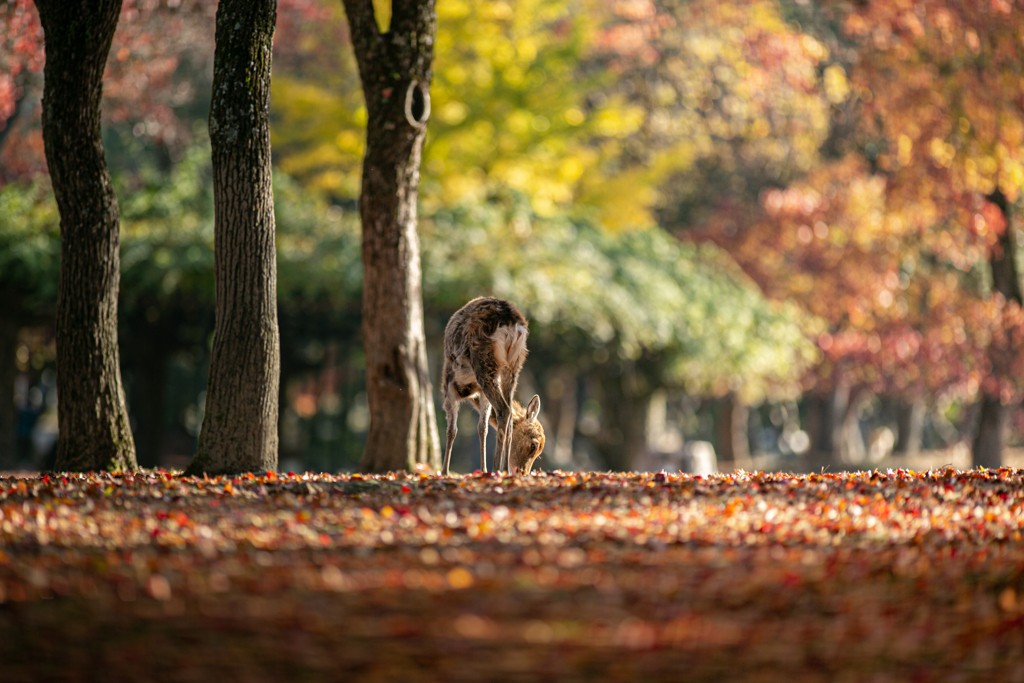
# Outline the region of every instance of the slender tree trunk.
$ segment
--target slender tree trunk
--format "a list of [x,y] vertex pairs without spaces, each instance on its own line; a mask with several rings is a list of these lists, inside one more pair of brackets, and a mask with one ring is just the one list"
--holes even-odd
[[436,22],[434,0],[393,0],[391,26],[385,34],[378,28],[371,0],[344,0],[368,112],[367,148],[364,160],[360,206],[364,274],[362,335],[365,352],[370,425],[360,470],[375,472],[410,469],[421,462],[433,469],[440,468],[440,449],[426,352],[421,287],[421,271],[417,224],[417,202],[421,153],[429,112],[429,91]]
[[217,12],[213,94],[209,124],[212,150],[215,215],[215,326],[204,418],[197,455],[188,468],[188,473],[233,473],[276,469],[278,460],[278,414],[280,362],[280,344],[277,318],[275,224],[272,185],[269,112],[272,46],[276,17],[276,0],[221,0]]
[[[1008,433],[1008,427],[1013,406],[1003,404],[998,396],[983,395],[981,405],[978,432],[973,443],[972,454],[974,465],[995,468],[1002,466],[1004,450]],[[1007,302],[1014,301],[1019,305],[1023,305],[1020,282],[1015,261],[1015,232],[1012,227],[1007,197],[998,189],[987,198],[1001,210],[1006,222],[1006,227],[999,239],[999,246],[991,251],[989,260],[992,271],[993,291],[1002,295]],[[1002,372],[995,364],[991,371],[997,373]]]
[[744,404],[734,392],[730,393],[722,399],[718,419],[716,424],[718,460],[722,467],[723,471],[740,468],[747,469],[752,468],[748,431],[749,407]]
[[562,394],[557,400],[557,421],[554,433],[554,447],[552,457],[552,461],[555,467],[568,466],[572,464],[574,459],[574,443],[578,414],[578,382],[575,373],[570,370],[563,370],[559,372],[562,385]]
[[850,401],[850,386],[841,383],[827,396],[815,396],[807,399],[807,429],[813,441],[808,456],[807,465],[813,471],[829,467],[834,471],[842,466],[840,455],[842,439],[842,424],[847,413]]
[[15,383],[17,377],[16,356],[19,327],[15,319],[5,316],[0,316],[0,470],[7,470],[16,466],[16,432],[17,410],[14,404]]
[[[157,338],[136,337],[136,348],[127,347],[126,356],[131,355],[125,360],[132,363],[127,366],[132,369],[135,380],[129,387],[133,389],[131,404],[136,427],[135,436],[138,464],[143,467],[157,467],[160,463],[160,452],[164,435],[164,419],[167,370],[169,351]],[[162,333],[159,329],[149,328],[150,334],[157,335]]]
[[975,467],[998,468],[1002,466],[1002,452],[1008,435],[1010,419],[1010,406],[1003,405],[998,398],[984,395],[981,400],[980,418],[978,424],[978,432],[973,443],[973,463]]
[[647,409],[652,391],[646,387],[641,387],[638,380],[635,365],[623,360],[617,372],[614,365],[608,367],[600,378],[602,398],[602,417],[603,427],[600,437],[595,446],[603,465],[612,471],[630,471],[646,451]]
[[862,389],[853,393],[852,398],[848,401],[845,412],[842,416],[840,424],[839,450],[841,462],[845,465],[859,465],[866,460],[867,451],[860,425],[860,418],[863,410],[872,398],[872,392]]
[[121,0],[70,1],[36,0],[45,37],[46,56],[42,118],[45,153],[61,218],[61,257],[56,315],[59,438],[57,444],[56,469],[75,471],[135,468],[135,453],[122,386],[117,340],[117,304],[119,284],[119,209],[106,164],[101,138],[99,109],[102,92],[102,76],[121,7]]
[[908,402],[901,401],[898,410],[898,439],[893,452],[902,455],[915,455],[920,451],[926,410],[925,401],[919,397],[914,397]]

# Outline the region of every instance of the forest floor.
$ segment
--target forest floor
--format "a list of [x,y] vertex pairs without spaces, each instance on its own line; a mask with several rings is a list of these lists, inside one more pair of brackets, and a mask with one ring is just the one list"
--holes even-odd
[[530,681],[1024,681],[1024,470],[964,471],[947,468],[921,472],[901,470],[799,476],[775,473],[698,476],[664,474],[548,473],[530,477],[401,475],[381,477],[277,474],[210,479],[183,478],[172,472],[0,478],[0,681]]

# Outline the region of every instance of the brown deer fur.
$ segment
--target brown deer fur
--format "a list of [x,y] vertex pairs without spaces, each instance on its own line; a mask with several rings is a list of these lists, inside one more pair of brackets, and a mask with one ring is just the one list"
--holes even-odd
[[486,439],[489,423],[499,431],[495,469],[529,473],[535,460],[543,450],[545,439],[543,428],[537,418],[540,408],[540,398],[535,395],[525,409],[514,397],[519,374],[527,355],[528,322],[512,303],[498,299],[481,297],[472,300],[452,316],[445,329],[444,360],[441,384],[447,421],[447,438],[444,457],[443,474],[448,475],[452,448],[457,431],[457,418],[461,401],[471,401],[479,414],[478,431],[480,442],[481,470],[486,472]]

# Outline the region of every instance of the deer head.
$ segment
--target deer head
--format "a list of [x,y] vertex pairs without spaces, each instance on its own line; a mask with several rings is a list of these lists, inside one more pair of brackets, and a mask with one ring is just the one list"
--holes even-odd
[[543,427],[537,418],[540,410],[540,396],[534,395],[525,409],[515,403],[513,409],[511,455],[509,461],[509,471],[513,474],[520,473],[529,474],[535,461],[542,453],[545,443],[545,436]]

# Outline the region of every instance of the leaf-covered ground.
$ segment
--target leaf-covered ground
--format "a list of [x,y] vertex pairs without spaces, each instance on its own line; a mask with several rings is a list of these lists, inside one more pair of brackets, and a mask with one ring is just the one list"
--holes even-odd
[[570,681],[1024,681],[1024,470],[945,470],[798,476],[757,473],[706,477],[665,474],[549,473],[531,477],[393,475],[385,477],[268,475],[210,479],[183,478],[170,472],[0,478],[0,680],[429,681],[549,680]]

